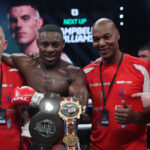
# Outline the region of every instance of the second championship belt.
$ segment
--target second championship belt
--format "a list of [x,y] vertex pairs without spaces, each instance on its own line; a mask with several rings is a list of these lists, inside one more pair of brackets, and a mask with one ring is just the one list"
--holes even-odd
[[63,98],[63,99],[60,103],[60,109],[58,113],[60,117],[64,120],[64,135],[63,142],[65,143],[66,149],[67,150],[77,150],[78,148],[79,138],[78,140],[77,133],[77,119],[79,119],[81,114],[83,111],[80,104],[79,105],[79,101],[76,101],[75,98],[71,97],[66,97],[68,98]]
[[[31,150],[51,150],[53,146],[57,144],[59,142],[60,138],[63,134],[63,122],[59,115],[58,114],[59,108],[60,110],[59,95],[55,93],[46,93],[42,101],[40,102],[39,107],[39,111],[34,117],[33,116],[29,125],[29,129],[33,142],[33,146],[32,144]],[[64,150],[61,148],[59,148],[59,150]]]

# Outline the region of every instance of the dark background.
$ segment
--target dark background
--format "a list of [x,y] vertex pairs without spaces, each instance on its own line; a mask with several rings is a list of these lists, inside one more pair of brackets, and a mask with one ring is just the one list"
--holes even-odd
[[[132,55],[136,56],[138,49],[148,43],[149,43],[149,35],[150,29],[149,31],[150,23],[150,1],[148,0],[108,0],[33,0],[37,5],[39,9],[41,16],[44,18],[45,24],[50,23],[60,25],[58,26],[63,27],[63,19],[72,18],[87,18],[87,23],[82,26],[89,26],[91,27],[96,20],[103,17],[107,17],[113,20],[116,24],[121,34],[120,45],[120,49]],[[67,43],[64,50],[71,59],[75,65],[82,67],[88,64],[92,61],[96,59],[98,56],[97,52],[93,48],[91,43]],[[7,12],[7,8],[9,4],[10,0],[0,0],[0,24],[4,29],[6,36],[7,41],[8,40],[9,44],[6,52],[11,53],[15,52],[19,52],[19,49],[12,39],[8,29]],[[75,17],[71,16],[71,8],[77,8],[79,11],[79,16]],[[124,13],[124,18],[120,19],[119,16],[120,13]],[[124,26],[120,26],[120,21],[122,20],[124,22]],[[120,11],[120,6],[124,6],[124,11]],[[70,27],[77,26],[75,25],[71,25]],[[13,1],[15,0],[11,0],[11,2]]]
[[[147,44],[150,44],[150,0],[33,0],[38,6],[41,15],[44,19],[46,25],[48,23],[58,25],[63,28],[63,19],[74,18],[70,13],[71,8],[77,8],[79,11],[79,16],[76,18],[87,18],[87,23],[83,26],[92,26],[94,22],[98,19],[103,17],[107,17],[113,20],[116,24],[119,30],[121,35],[120,44],[120,49],[125,52],[130,54],[136,56],[138,49]],[[71,59],[75,65],[83,67],[98,57],[98,55],[92,46],[92,43],[76,43],[72,44],[70,43],[66,45],[64,50]],[[0,24],[3,28],[6,35],[6,39],[8,40],[8,47],[6,52],[10,53],[19,52],[19,49],[11,37],[8,27],[7,12],[7,8],[9,4],[10,0],[0,0]],[[89,131],[81,131],[85,133],[79,134],[80,140],[83,143],[87,144],[89,139],[85,142],[85,137],[89,137]],[[124,18],[120,19],[118,15],[122,13],[124,14]],[[120,26],[120,21],[124,21],[124,26]],[[120,6],[124,7],[124,11],[120,11]],[[150,138],[148,135],[148,143],[150,143]],[[10,2],[14,1],[16,0],[12,0]]]

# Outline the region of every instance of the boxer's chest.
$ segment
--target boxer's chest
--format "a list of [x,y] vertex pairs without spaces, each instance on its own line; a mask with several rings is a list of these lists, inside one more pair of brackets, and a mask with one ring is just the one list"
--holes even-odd
[[35,72],[31,72],[27,74],[26,79],[26,84],[32,87],[39,92],[51,92],[58,93],[62,95],[65,95],[67,93],[68,87],[70,83],[70,80],[68,74],[64,71],[38,71],[38,70]]

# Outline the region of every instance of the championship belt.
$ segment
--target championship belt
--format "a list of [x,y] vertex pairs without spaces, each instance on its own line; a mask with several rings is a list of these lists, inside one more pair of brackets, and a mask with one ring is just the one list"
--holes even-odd
[[31,120],[31,121],[29,125],[29,129],[33,142],[36,143],[40,144],[49,145],[51,147],[56,144],[57,144],[60,139],[60,138],[63,134],[63,122],[59,115],[46,113],[47,112],[38,112]]
[[59,99],[58,101],[59,96],[53,93],[49,93],[51,94],[46,94],[44,98],[40,103],[39,108],[40,111],[32,118],[30,123],[29,125],[29,129],[34,145],[32,146],[32,150],[37,149],[37,150],[41,148],[43,150],[51,149],[51,147],[58,143],[58,142],[63,134],[63,122],[58,113],[60,106]]
[[81,114],[84,111],[85,107],[83,109],[79,103],[79,101],[76,101],[75,98],[71,97],[67,97],[69,98],[63,98],[61,102],[60,103],[60,109],[58,113],[60,117],[64,120],[64,134],[65,132],[64,136],[63,141],[65,144],[67,150],[75,150],[79,149],[77,147],[79,140],[77,136],[77,119],[79,119]]

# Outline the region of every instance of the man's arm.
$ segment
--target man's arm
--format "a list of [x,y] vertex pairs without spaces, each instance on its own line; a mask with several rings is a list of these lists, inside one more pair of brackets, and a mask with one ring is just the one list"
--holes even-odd
[[88,91],[86,85],[86,78],[85,74],[82,69],[75,67],[76,68],[71,68],[69,69],[69,73],[71,77],[71,83],[68,89],[68,92],[69,96],[74,96],[78,98],[81,105],[83,106],[87,106],[88,104],[88,96],[89,98]]
[[68,90],[69,96],[75,96],[78,100],[79,98],[79,101],[83,109],[83,112],[80,118],[80,123],[87,123],[91,122],[91,117],[88,112],[88,102],[89,94],[87,88],[87,83],[85,74],[82,69],[77,68],[77,69],[70,70],[70,74],[71,74],[72,81],[70,85]]
[[143,111],[134,111],[132,110],[130,105],[127,105],[123,100],[122,102],[122,108],[118,108],[116,109],[115,118],[117,123],[121,124],[125,124],[134,123],[141,124],[148,123],[150,120],[150,109],[146,109]]
[[140,97],[143,104],[143,107],[146,108],[150,108],[150,92],[143,92],[145,93],[140,93],[132,94],[131,97]]
[[8,65],[9,66],[16,68],[18,68],[18,65],[21,63],[19,63],[22,59],[23,58],[28,56],[22,53],[15,53],[13,54],[3,53],[2,57],[2,61]]

